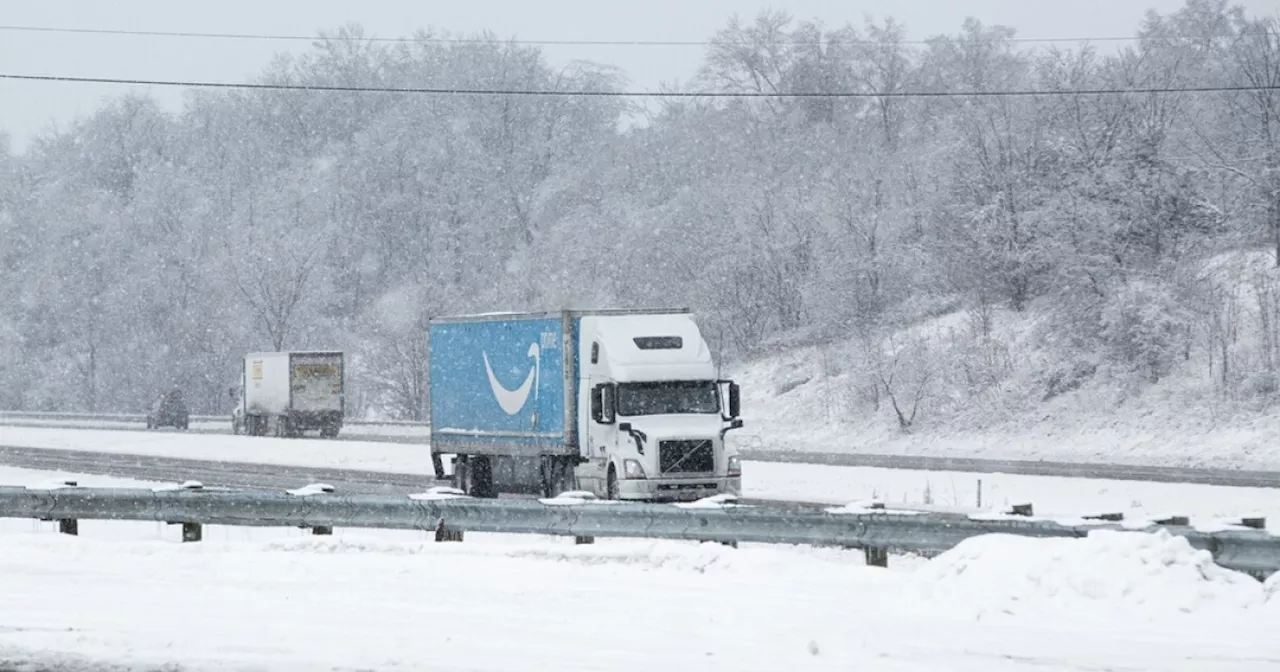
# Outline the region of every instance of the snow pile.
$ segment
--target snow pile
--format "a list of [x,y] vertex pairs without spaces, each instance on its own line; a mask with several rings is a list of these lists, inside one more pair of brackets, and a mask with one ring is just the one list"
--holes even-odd
[[841,507],[828,508],[826,511],[833,514],[854,515],[880,514],[889,515],[920,515],[928,512],[922,510],[900,509],[893,509],[887,508],[882,500],[872,499],[852,502]]
[[187,480],[180,484],[175,484],[169,483],[151,488],[153,492],[166,492],[184,490],[205,490],[204,484],[199,481],[191,480]]
[[469,497],[463,490],[448,486],[437,486],[429,488],[425,493],[409,494],[409,499],[417,501],[428,501],[448,499],[465,498]]
[[285,492],[294,496],[308,496],[320,494],[331,494],[336,491],[333,485],[322,483],[313,483],[298,489],[290,489]]
[[916,597],[979,619],[989,616],[1062,615],[1073,612],[1082,616],[1118,616],[1141,619],[1220,608],[1243,609],[1261,605],[1265,599],[1261,584],[1250,576],[1216,566],[1208,552],[1194,549],[1185,538],[1160,530],[1150,533],[1098,530],[1083,538],[1033,538],[999,534],[972,537],[917,570],[910,584]]
[[538,501],[545,505],[577,505],[589,503],[599,503],[602,501],[593,493],[589,491],[566,491],[553,498],[543,498]]
[[702,498],[692,502],[681,502],[674,504],[678,508],[701,509],[715,509],[737,507],[738,496],[731,494],[724,493]]
[[[796,571],[802,567],[819,575],[837,574],[872,583],[888,580],[877,570],[870,570],[855,563],[856,551],[762,546],[744,551],[713,542],[609,539],[590,545],[575,545],[569,537],[469,534],[466,544],[442,544],[427,540],[399,541],[375,537],[362,531],[343,535],[281,538],[240,547],[257,552],[357,556],[426,556],[444,559],[463,557],[493,561],[528,560],[546,563],[597,566],[640,567],[646,571],[663,570],[698,573],[719,572],[750,574],[761,571],[778,572]],[[186,552],[190,545],[178,549]]]

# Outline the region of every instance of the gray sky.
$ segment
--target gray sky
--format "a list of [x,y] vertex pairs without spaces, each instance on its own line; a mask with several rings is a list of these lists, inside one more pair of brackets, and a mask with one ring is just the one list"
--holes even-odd
[[[1167,14],[1183,6],[1182,0],[793,0],[770,3],[763,0],[541,0],[359,0],[223,0],[201,3],[166,0],[60,0],[54,1],[0,0],[0,24],[163,31],[259,33],[311,35],[350,22],[361,23],[369,34],[384,37],[403,37],[424,26],[459,32],[490,30],[502,37],[544,40],[656,40],[695,41],[709,39],[735,12],[747,20],[767,7],[784,7],[796,20],[819,19],[832,28],[850,22],[860,26],[864,16],[892,16],[907,26],[911,40],[957,31],[967,16],[1016,28],[1020,37],[1035,38],[1133,35],[1148,8]],[[0,32],[0,73],[236,81],[256,76],[275,52],[306,50],[310,43],[268,41]],[[91,112],[107,97],[146,87],[93,84],[0,81],[0,130],[9,133],[13,150],[22,152],[33,135],[60,128]],[[690,78],[700,62],[702,48],[681,46],[548,46],[543,49],[553,64],[579,58],[621,66],[631,78],[631,89],[653,90],[661,83]],[[1280,0],[1236,0],[1253,14],[1272,14],[1280,7]],[[182,89],[152,89],[151,93],[169,109],[180,109]]]

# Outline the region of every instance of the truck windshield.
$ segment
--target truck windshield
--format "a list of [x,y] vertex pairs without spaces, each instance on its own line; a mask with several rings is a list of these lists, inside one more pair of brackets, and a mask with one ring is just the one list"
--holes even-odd
[[710,414],[719,412],[720,396],[714,381],[663,381],[661,382],[627,383],[618,385],[617,402],[617,414],[623,416],[633,416],[667,414]]

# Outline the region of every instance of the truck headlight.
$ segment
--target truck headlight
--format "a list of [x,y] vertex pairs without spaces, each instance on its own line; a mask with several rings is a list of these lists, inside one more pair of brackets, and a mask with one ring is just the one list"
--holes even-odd
[[728,457],[727,466],[727,474],[732,477],[741,475],[741,466],[740,457],[737,455],[732,455]]
[[624,478],[629,479],[646,479],[645,471],[639,461],[632,459],[626,459],[624,462]]

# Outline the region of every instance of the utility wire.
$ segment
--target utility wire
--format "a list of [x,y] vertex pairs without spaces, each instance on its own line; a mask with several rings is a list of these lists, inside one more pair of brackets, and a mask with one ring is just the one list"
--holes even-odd
[[217,82],[10,74],[0,73],[0,79],[34,81],[111,84],[228,89],[446,95],[577,97],[653,97],[676,98],[941,98],[964,97],[1006,97],[1189,93],[1248,92],[1280,90],[1280,85],[1075,89],[979,91],[906,91],[881,93],[869,92],[748,92],[721,91],[701,92],[653,92],[637,91],[484,89],[443,87],[399,87]]
[[[435,36],[407,37],[309,36],[303,35],[131,30],[114,29],[66,28],[20,25],[0,25],[0,31],[164,37],[316,42],[323,40],[383,43],[403,43],[426,42],[460,44],[483,44],[495,41],[482,38],[458,38]],[[751,42],[730,40],[690,41],[668,40],[556,40],[510,39],[497,42],[544,46],[594,46],[701,47],[721,45],[750,46]],[[1143,38],[1134,36],[1064,37],[1053,38],[1017,37],[1008,38],[1008,42],[1021,43],[1131,42],[1143,39],[1166,40],[1200,40],[1234,37],[1230,35],[1162,35]],[[817,45],[860,45],[871,46],[926,45],[930,40],[902,40],[894,42],[866,40],[786,40],[779,43],[794,46]]]

